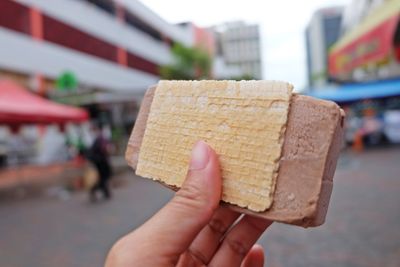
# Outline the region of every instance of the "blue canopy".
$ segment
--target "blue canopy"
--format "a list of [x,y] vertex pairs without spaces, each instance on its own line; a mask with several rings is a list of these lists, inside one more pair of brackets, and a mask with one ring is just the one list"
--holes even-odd
[[310,92],[306,93],[306,94],[314,97],[323,99],[330,100],[341,103],[346,102],[351,102],[366,99],[383,98],[395,96],[400,96],[400,80],[387,80],[385,81],[373,82],[369,83],[347,84],[339,86],[333,87],[319,88]]

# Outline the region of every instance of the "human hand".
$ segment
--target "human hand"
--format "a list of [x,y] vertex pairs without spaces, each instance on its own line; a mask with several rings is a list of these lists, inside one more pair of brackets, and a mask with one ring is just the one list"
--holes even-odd
[[155,266],[215,266],[222,267],[227,266],[232,267],[236,266],[247,267],[262,267],[264,263],[264,256],[262,247],[254,244],[260,236],[272,222],[244,215],[236,224],[235,222],[241,215],[225,207],[219,207],[222,183],[219,164],[216,153],[203,141],[198,141],[194,147],[187,177],[181,189],[177,192],[172,200],[149,220],[134,231],[120,239],[112,248],[106,260],[106,267]]

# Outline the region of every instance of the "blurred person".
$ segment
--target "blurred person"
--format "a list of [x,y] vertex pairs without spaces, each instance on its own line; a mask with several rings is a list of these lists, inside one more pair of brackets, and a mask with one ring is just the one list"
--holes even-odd
[[104,137],[102,133],[102,129],[97,126],[93,126],[92,128],[95,138],[93,143],[88,152],[88,157],[90,161],[94,164],[98,173],[98,179],[97,181],[90,190],[90,201],[96,201],[97,199],[96,195],[99,190],[101,191],[105,199],[111,199],[111,192],[109,186],[109,181],[111,177],[112,173],[111,165],[109,159],[109,154],[110,146],[108,142]]
[[204,141],[198,141],[193,149],[187,177],[181,188],[172,200],[157,213],[140,227],[123,237],[113,245],[106,260],[105,267],[152,266],[215,266],[260,267],[264,266],[264,256],[262,247],[254,244],[261,235],[269,226],[273,222],[266,220],[245,215],[236,223],[241,214],[224,207],[219,207],[222,183],[219,162],[216,154]]
[[4,145],[0,140],[0,170],[1,168],[6,166],[7,152],[7,150],[6,145]]
[[0,170],[3,166],[4,168],[7,164],[7,141],[5,140],[9,139],[7,137],[9,136],[8,131],[3,125],[3,128],[0,124]]
[[347,144],[351,145],[355,141],[357,133],[359,132],[362,127],[362,119],[358,117],[352,109],[347,107],[345,110],[346,117],[345,130],[345,140]]

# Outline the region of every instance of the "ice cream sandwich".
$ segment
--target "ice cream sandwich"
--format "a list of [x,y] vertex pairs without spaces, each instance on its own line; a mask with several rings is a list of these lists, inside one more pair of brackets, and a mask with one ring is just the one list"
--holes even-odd
[[150,178],[175,189],[179,188],[186,176],[191,149],[197,140],[204,140],[216,151],[220,160],[223,183],[221,204],[243,213],[285,223],[308,227],[321,225],[325,220],[333,184],[333,177],[343,138],[343,123],[344,113],[336,103],[306,96],[294,94],[289,83],[274,81],[160,81],[158,85],[148,89],[142,102],[138,116],[127,147],[126,158],[130,166],[134,168],[139,176]]

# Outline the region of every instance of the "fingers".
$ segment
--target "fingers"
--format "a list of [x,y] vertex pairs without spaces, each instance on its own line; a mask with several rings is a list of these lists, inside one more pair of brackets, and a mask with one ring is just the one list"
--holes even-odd
[[244,216],[228,233],[224,239],[219,249],[216,253],[211,261],[208,266],[230,266],[234,267],[235,266],[239,267],[241,263],[252,247],[257,240],[266,229],[272,222],[267,220],[248,216]]
[[211,219],[205,227],[201,231],[190,246],[189,251],[192,255],[206,266],[211,259],[220,244],[222,238],[231,226],[236,220],[240,215],[240,214],[225,207],[219,207]]
[[157,240],[157,243],[163,247],[163,252],[167,255],[175,257],[177,262],[180,254],[184,252],[189,246],[196,236],[208,222],[217,208],[221,197],[221,178],[219,165],[217,157],[214,151],[203,141],[198,141],[194,147],[187,177],[182,187],[171,201],[145,224],[141,228],[140,232],[145,234],[147,240]]
[[251,248],[249,252],[244,259],[241,265],[241,267],[263,267],[264,265],[264,253],[263,249],[260,245],[256,244]]

